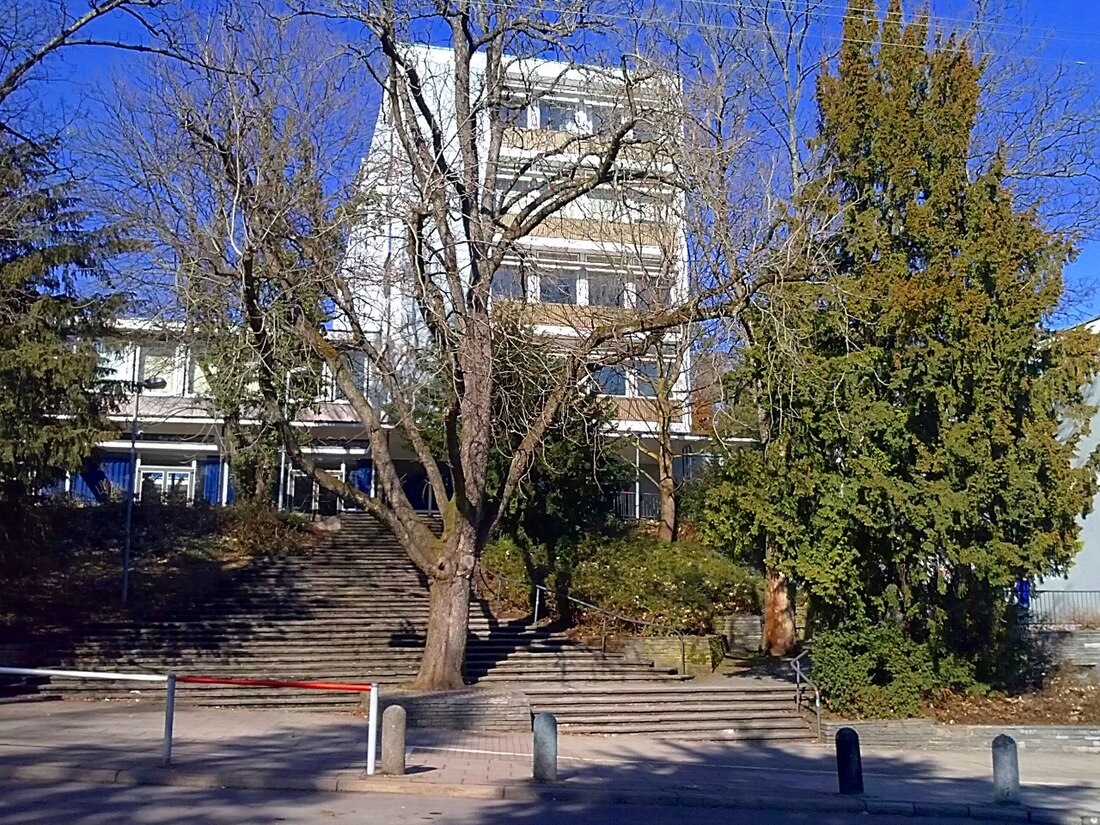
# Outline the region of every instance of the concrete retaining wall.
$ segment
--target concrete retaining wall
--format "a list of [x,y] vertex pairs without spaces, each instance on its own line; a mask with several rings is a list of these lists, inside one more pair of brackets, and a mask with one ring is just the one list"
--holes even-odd
[[1040,647],[1052,662],[1095,671],[1100,669],[1100,630],[1037,630],[1033,634]]
[[[663,669],[679,669],[681,665],[681,649],[679,637],[608,637],[608,650],[624,653],[629,661],[652,661],[656,667]],[[692,675],[704,675],[712,673],[721,662],[723,651],[721,638],[714,636],[693,636],[684,638],[684,653],[688,673]]]
[[[407,727],[459,730],[504,731],[529,731],[531,727],[530,703],[525,695],[519,692],[479,689],[432,692],[401,691],[391,688],[382,688],[379,695],[380,711],[393,704],[401,705],[407,712]],[[368,698],[364,695],[363,704],[365,708]]]
[[1081,726],[1001,726],[938,724],[928,719],[882,720],[845,722],[836,720],[823,720],[822,736],[826,743],[834,741],[836,731],[843,727],[852,727],[859,733],[861,744],[887,748],[965,748],[988,749],[996,735],[1006,734],[1014,738],[1021,750],[1050,751],[1100,752],[1100,728]]
[[732,615],[714,619],[714,629],[716,633],[724,638],[728,650],[734,650],[756,652],[761,649],[763,636],[763,617],[756,615]]

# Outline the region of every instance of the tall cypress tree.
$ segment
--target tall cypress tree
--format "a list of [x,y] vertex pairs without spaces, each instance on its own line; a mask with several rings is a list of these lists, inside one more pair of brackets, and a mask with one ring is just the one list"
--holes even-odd
[[971,163],[971,133],[979,116],[980,70],[966,43],[953,36],[930,37],[924,15],[905,25],[899,0],[892,1],[881,23],[863,1],[849,3],[838,64],[819,80],[820,148],[826,171],[806,195],[837,223],[831,246],[836,275],[828,284],[772,294],[768,313],[782,300],[797,353],[770,335],[745,352],[741,370],[729,379],[735,386],[764,385],[775,439],[766,454],[747,455],[729,467],[736,540],[749,544],[766,531],[779,543],[786,568],[809,596],[814,626],[859,632],[886,627],[927,656],[934,672],[997,678],[997,642],[1004,629],[1005,594],[1015,581],[1063,571],[1078,550],[1076,517],[1088,511],[1096,486],[1094,468],[1072,464],[1079,433],[1058,439],[1060,421],[1088,419],[1080,389],[1098,365],[1096,340],[1084,330],[1053,333],[1044,326],[1062,295],[1061,267],[1071,253],[1067,240],[1045,230],[1038,215],[1017,209],[1000,161],[978,170]]

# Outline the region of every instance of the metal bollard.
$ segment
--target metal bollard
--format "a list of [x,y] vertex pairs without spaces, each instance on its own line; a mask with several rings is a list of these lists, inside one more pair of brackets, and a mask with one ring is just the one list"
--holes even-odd
[[557,724],[555,716],[550,713],[540,713],[534,716],[533,727],[533,779],[538,782],[554,782],[558,780],[557,767]]
[[994,802],[1004,804],[1020,804],[1020,786],[1017,744],[1012,737],[1005,735],[999,735],[992,741],[992,754],[994,793]]
[[835,738],[839,793],[843,795],[859,795],[864,793],[861,758],[858,733],[850,727],[844,727],[837,731]]

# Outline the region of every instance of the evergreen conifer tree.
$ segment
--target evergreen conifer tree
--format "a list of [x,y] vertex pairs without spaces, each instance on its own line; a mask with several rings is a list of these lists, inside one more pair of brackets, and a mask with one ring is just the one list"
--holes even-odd
[[1098,366],[1096,338],[1083,329],[1053,333],[1045,327],[1062,294],[1061,268],[1072,252],[1066,239],[1044,230],[1040,216],[1014,208],[1013,193],[999,161],[977,170],[971,164],[971,135],[978,117],[981,70],[964,41],[952,35],[930,38],[924,14],[905,25],[899,0],[892,1],[881,23],[863,1],[849,3],[838,64],[819,80],[820,146],[826,172],[806,193],[828,215],[839,215],[831,246],[836,275],[829,283],[773,293],[758,310],[795,319],[782,342],[772,333],[744,352],[742,368],[729,379],[735,387],[763,386],[774,439],[768,450],[733,461],[714,501],[737,512],[725,520],[733,540],[750,545],[771,536],[790,575],[809,597],[812,624],[819,637],[839,639],[840,659],[822,647],[814,667],[824,682],[855,660],[883,688],[897,676],[875,639],[927,664],[927,674],[912,685],[916,690],[954,680],[1003,678],[1006,596],[1015,582],[1064,571],[1078,550],[1076,518],[1088,511],[1097,485],[1092,461],[1073,463],[1081,429],[1065,426],[1089,418],[1080,390]]

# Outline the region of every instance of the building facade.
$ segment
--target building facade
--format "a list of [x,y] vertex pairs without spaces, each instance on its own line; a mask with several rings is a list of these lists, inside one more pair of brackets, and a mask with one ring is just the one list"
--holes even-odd
[[[568,204],[515,244],[493,280],[492,304],[518,312],[537,334],[566,348],[598,323],[681,302],[688,289],[682,198],[672,188],[651,182],[602,185]],[[101,347],[108,378],[133,386],[157,377],[165,386],[133,393],[114,418],[120,437],[103,442],[82,472],[67,477],[63,491],[89,503],[132,491],[136,498],[223,505],[235,499],[226,421],[214,413],[201,355],[171,329],[134,321],[120,326],[118,339]],[[677,90],[664,79],[628,89],[625,80],[610,70],[548,61],[515,60],[509,65],[501,115],[506,121],[493,186],[505,221],[564,169],[579,169],[600,153],[602,139],[628,113],[633,114],[632,144],[616,161],[623,169],[672,166],[661,152],[656,123],[637,118],[639,105],[656,113]],[[594,364],[590,378],[615,409],[614,428],[625,456],[638,468],[636,482],[621,492],[618,510],[623,517],[654,518],[658,515],[657,452],[670,437],[680,474],[707,440],[693,433],[690,388],[692,361],[688,329],[673,329],[644,355]],[[408,279],[401,276],[406,254],[401,216],[420,194],[410,185],[390,102],[384,96],[364,165],[364,186],[371,186],[374,207],[353,233],[347,255],[348,282],[352,283],[361,321],[389,349],[416,351],[426,339]],[[373,492],[372,461],[363,428],[328,376],[323,376],[294,423],[309,435],[307,451],[326,469],[363,490]],[[418,68],[432,105],[447,129],[456,129],[452,50],[406,45],[407,59]],[[279,457],[277,501],[282,508],[329,514],[345,506]],[[407,495],[419,510],[435,509],[425,475],[395,430],[389,447],[402,472]],[[487,128],[479,122],[481,143],[488,141]],[[331,334],[342,334],[338,318]]]

